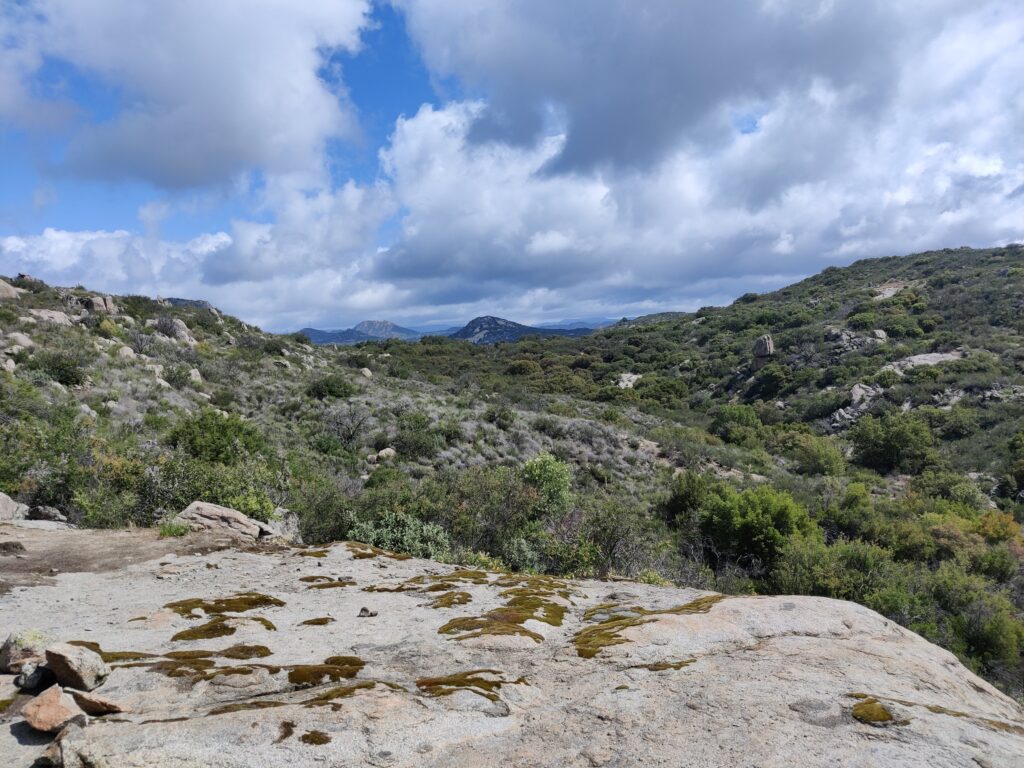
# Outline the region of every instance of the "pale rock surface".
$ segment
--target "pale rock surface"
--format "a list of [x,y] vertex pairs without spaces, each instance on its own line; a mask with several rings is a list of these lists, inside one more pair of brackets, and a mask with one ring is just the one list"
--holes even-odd
[[209,530],[222,531],[241,538],[253,540],[275,535],[275,531],[265,523],[255,520],[234,509],[206,502],[195,501],[175,517],[176,521],[187,523],[193,530]]
[[376,456],[377,460],[383,462],[393,460],[397,455],[396,449],[390,447],[386,447],[377,452]]
[[52,640],[48,635],[33,628],[26,628],[19,631],[13,632],[7,637],[0,649],[0,672],[15,673],[20,671],[21,663],[29,659],[42,658],[46,647]]
[[27,518],[29,509],[27,505],[18,502],[14,500],[5,493],[0,492],[0,521],[4,521],[23,520]]
[[36,730],[49,733],[58,733],[71,722],[84,723],[86,719],[85,713],[80,709],[71,696],[63,691],[59,685],[53,685],[26,704],[21,710],[21,715],[30,726]]
[[[574,581],[482,572],[417,559],[400,559],[364,545],[342,543],[315,549],[276,547],[169,556],[107,572],[59,574],[52,584],[22,588],[0,596],[0,612],[14,628],[35,627],[68,640],[84,639],[129,657],[117,663],[99,694],[131,709],[65,731],[59,750],[63,765],[111,768],[209,768],[385,766],[389,768],[669,766],[899,766],[1019,768],[1024,750],[1024,713],[1017,704],[965,669],[951,654],[859,605],[815,597],[726,597],[689,589],[621,582]],[[31,765],[46,745],[12,736],[22,725],[17,715],[0,733],[0,752],[12,768]],[[517,596],[539,599],[543,607],[492,634],[485,631],[488,612],[504,608]],[[876,697],[898,722],[882,728],[856,720],[851,712],[862,696]],[[172,654],[192,651],[191,668]],[[193,640],[184,630],[209,635]]]
[[943,353],[928,353],[911,356],[888,364],[883,366],[882,370],[892,370],[901,376],[907,371],[914,368],[924,366],[933,366],[945,362],[950,362],[964,358],[965,354],[963,350],[958,349],[951,352]]
[[71,317],[63,311],[42,309],[29,309],[30,314],[38,320],[56,325],[67,326],[71,326],[73,322]]
[[45,653],[46,665],[53,673],[60,685],[84,691],[90,691],[102,685],[110,673],[110,669],[98,654],[87,648],[65,643],[56,643],[47,647]]
[[632,389],[638,381],[642,379],[642,374],[638,374],[629,372],[620,373],[616,383],[618,388],[623,389]]
[[7,334],[6,335],[5,339],[13,345],[19,346],[25,349],[31,349],[36,346],[35,342],[27,335],[21,332],[14,331]]
[[368,379],[372,377],[372,371],[366,367],[360,369],[360,373],[363,377]]
[[0,300],[18,299],[20,295],[18,289],[4,281],[0,279]]
[[17,365],[13,359],[8,358],[3,361],[2,365],[3,369],[9,373],[13,373],[16,369]]
[[119,347],[116,354],[118,358],[125,359],[132,359],[136,358],[136,354],[132,348],[128,346],[124,345]]
[[82,711],[91,716],[101,716],[129,712],[129,708],[118,702],[104,697],[92,692],[82,691],[68,688],[64,691],[71,696]]

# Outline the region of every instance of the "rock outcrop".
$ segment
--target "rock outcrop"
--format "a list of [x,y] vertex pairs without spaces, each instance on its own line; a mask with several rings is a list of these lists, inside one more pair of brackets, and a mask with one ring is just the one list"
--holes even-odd
[[22,708],[21,715],[29,725],[36,730],[49,733],[58,733],[71,723],[85,724],[86,715],[76,703],[73,697],[67,693],[58,685],[54,685],[36,697]]
[[[62,731],[58,746],[49,748],[65,766],[155,767],[366,766],[466,768],[480,766],[859,766],[868,765],[1019,767],[1024,748],[1024,713],[1018,705],[963,667],[952,655],[860,605],[814,597],[731,597],[690,589],[489,572],[417,560],[352,542],[319,548],[254,548],[167,557],[109,572],[60,575],[53,585],[26,587],[0,596],[0,612],[17,629],[31,627],[90,648],[109,661],[113,672],[93,695],[128,711],[98,714]],[[22,736],[23,723],[52,727],[75,710],[30,721],[22,708],[0,732],[0,752],[10,766],[29,766],[47,746]],[[76,697],[57,688],[44,694],[64,708]]]
[[234,509],[196,500],[174,518],[176,521],[184,523],[194,530],[210,530],[253,541],[263,538],[277,535],[277,531],[265,523],[253,519]]
[[6,494],[0,492],[0,521],[23,520],[27,518],[29,507],[12,499]]
[[19,291],[15,287],[0,279],[0,300],[5,300],[18,299],[20,295]]
[[90,691],[100,686],[110,674],[110,669],[99,654],[84,647],[62,643],[57,643],[47,647],[45,654],[47,668],[53,673],[58,683],[64,686],[84,691]]

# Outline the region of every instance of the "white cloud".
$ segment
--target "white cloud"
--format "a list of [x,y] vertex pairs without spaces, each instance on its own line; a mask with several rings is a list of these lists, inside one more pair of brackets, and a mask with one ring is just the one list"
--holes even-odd
[[[44,272],[49,278],[116,289],[197,295],[274,328],[338,324],[375,316],[409,322],[463,320],[476,313],[507,314],[524,321],[690,308],[779,285],[835,262],[949,246],[999,244],[1024,238],[1024,17],[1012,0],[972,3],[944,0],[798,2],[766,0],[739,13],[721,4],[615,0],[593,5],[583,26],[577,4],[524,0],[466,4],[460,0],[396,0],[433,75],[456,77],[475,98],[422,109],[400,120],[380,155],[382,179],[375,183],[331,182],[324,142],[352,134],[353,105],[317,77],[321,46],[356,49],[365,20],[364,2],[302,4],[164,2],[139,5],[89,0],[41,0],[54,14],[52,39],[0,50],[0,77],[33,70],[32,50],[55,50],[140,98],[123,112],[75,137],[69,159],[78,171],[145,177],[165,187],[226,184],[257,169],[256,209],[221,232],[183,244],[160,241],[156,232],[168,209],[159,202],[140,211],[145,237],[126,232],[59,232],[0,241],[0,268]],[[16,110],[34,95],[23,87],[4,103]],[[387,248],[378,249],[381,226],[397,233]]]
[[69,64],[120,94],[121,110],[74,126],[64,164],[74,173],[108,179],[143,179],[164,187],[189,187],[228,182],[236,175],[257,167],[270,174],[318,169],[327,139],[353,136],[357,125],[344,91],[335,89],[318,76],[325,50],[358,50],[361,30],[368,24],[369,0],[309,0],[298,4],[279,0],[31,0],[0,12],[0,23],[14,30],[13,43],[0,49],[0,88],[0,118],[6,114],[24,123],[41,106],[65,106],[66,93],[30,98],[24,83],[49,57]]

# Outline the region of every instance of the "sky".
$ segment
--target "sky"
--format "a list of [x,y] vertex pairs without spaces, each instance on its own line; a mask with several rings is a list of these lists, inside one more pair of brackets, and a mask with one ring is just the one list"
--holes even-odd
[[1024,6],[1013,0],[416,0],[0,0],[0,274],[30,273],[49,282],[110,292],[200,298],[271,331],[347,327],[363,319],[389,319],[407,326],[456,325],[483,313],[534,323],[573,318],[619,317],[727,303],[744,292],[771,290],[835,264],[944,247],[1001,245],[1024,240]]

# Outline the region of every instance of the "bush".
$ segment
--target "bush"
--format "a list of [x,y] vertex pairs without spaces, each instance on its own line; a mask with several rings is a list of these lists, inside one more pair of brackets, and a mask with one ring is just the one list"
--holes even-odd
[[447,535],[440,526],[424,522],[410,515],[399,512],[386,512],[375,520],[356,523],[349,534],[352,539],[388,550],[403,553],[422,558],[438,560],[447,559],[450,553],[451,545]]
[[538,492],[540,500],[536,510],[541,514],[560,517],[568,513],[573,501],[571,471],[568,465],[548,453],[542,453],[522,465],[521,474],[526,484]]
[[83,367],[83,360],[80,356],[59,351],[43,351],[36,354],[30,359],[28,368],[42,371],[51,379],[65,386],[80,386],[85,382],[86,376]]
[[231,465],[247,456],[259,453],[266,448],[264,438],[257,429],[234,414],[222,415],[212,410],[204,410],[198,415],[183,420],[168,434],[168,442],[173,446],[182,449],[192,457],[205,461]]
[[863,466],[885,473],[898,470],[910,473],[918,473],[927,465],[936,461],[933,449],[934,439],[927,422],[914,414],[888,413],[879,418],[869,415],[862,417],[850,431],[849,436],[853,443],[855,460]]
[[170,520],[160,524],[159,529],[159,537],[180,537],[184,536],[189,532],[190,528],[188,524],[180,521]]
[[788,537],[795,535],[810,535],[818,530],[805,509],[796,503],[788,493],[763,485],[739,493],[724,485],[708,497],[701,514],[700,527],[710,546],[712,558],[750,561],[753,569],[772,567]]
[[320,400],[329,398],[347,399],[356,393],[356,388],[343,377],[337,374],[329,374],[315,380],[308,385],[306,391],[308,395]]
[[829,438],[808,434],[797,434],[793,438],[789,451],[789,455],[796,463],[796,469],[800,474],[835,476],[841,475],[845,469],[845,459],[841,451]]

